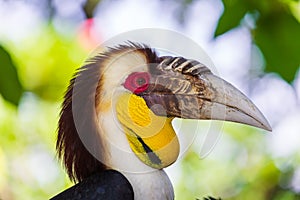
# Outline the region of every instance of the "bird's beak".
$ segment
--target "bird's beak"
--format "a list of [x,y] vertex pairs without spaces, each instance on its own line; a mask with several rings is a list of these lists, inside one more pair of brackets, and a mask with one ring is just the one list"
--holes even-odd
[[197,72],[193,66],[190,71],[182,69],[171,68],[170,66],[162,67],[161,74],[155,75],[152,78],[148,91],[143,94],[142,95],[150,109],[157,115],[166,115],[170,117],[176,117],[188,119],[208,119],[230,121],[249,125],[271,131],[271,127],[266,119],[257,107],[240,91],[232,85],[224,80],[213,74],[202,64]]

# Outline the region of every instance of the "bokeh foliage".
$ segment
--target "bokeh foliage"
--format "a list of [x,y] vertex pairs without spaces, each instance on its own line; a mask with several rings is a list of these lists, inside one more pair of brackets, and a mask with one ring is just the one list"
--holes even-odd
[[[8,43],[4,45],[7,48],[1,48],[0,55],[1,61],[0,68],[1,72],[0,79],[0,91],[3,98],[0,98],[0,172],[1,179],[0,184],[0,198],[7,199],[48,199],[52,196],[66,187],[70,186],[70,183],[61,167],[55,158],[55,144],[57,124],[60,106],[66,88],[76,68],[80,66],[89,53],[82,49],[76,38],[75,34],[66,36],[58,33],[50,26],[44,26],[39,33],[28,37],[23,42],[21,46]],[[8,95],[12,93],[16,95]]]
[[[57,32],[50,23],[52,14],[39,33],[27,38],[19,46],[0,39],[0,97],[0,150],[0,198],[9,199],[47,199],[71,184],[55,159],[55,152],[54,148],[56,127],[62,96],[74,71],[89,54],[79,43],[75,33],[67,36]],[[291,189],[288,185],[296,167],[300,162],[299,156],[294,159],[294,165],[284,170],[278,169],[275,159],[264,148],[266,136],[249,127],[226,124],[224,129],[226,133],[225,138],[232,146],[227,159],[213,158],[209,157],[201,161],[197,153],[199,149],[192,149],[182,161],[180,183],[175,188],[177,199],[194,199],[209,195],[226,197],[230,199],[272,199],[279,200],[300,199],[299,195]],[[300,1],[284,0],[223,0],[224,11],[219,20],[213,37],[217,37],[241,26],[247,27],[251,31],[253,43],[258,46],[264,56],[265,66],[263,73],[273,72],[278,74],[286,81],[290,83],[294,80],[300,65],[300,39],[299,10],[295,10],[293,5]],[[183,15],[196,0],[176,1],[181,5],[178,19],[184,24]],[[92,18],[96,5],[101,1],[89,0],[83,6],[86,16]],[[42,160],[44,159],[53,166],[40,171],[35,171],[29,168],[36,165],[42,167],[46,166],[36,160],[36,156]],[[53,176],[45,180],[37,178],[40,173],[48,173],[47,169],[52,172]]]
[[224,12],[219,21],[215,32],[215,36],[221,35],[240,25],[248,27],[252,32],[253,42],[259,47],[263,54],[266,62],[265,72],[274,72],[280,75],[285,80],[289,82],[293,81],[300,66],[300,40],[298,39],[300,34],[300,26],[299,22],[293,14],[293,10],[290,9],[294,1],[290,0],[285,1],[279,0],[231,0],[223,0],[224,8]]
[[[177,199],[193,199],[207,196],[222,197],[222,199],[228,199],[237,200],[241,199],[250,200],[254,199],[259,200],[267,200],[271,199],[282,200],[292,200],[300,198],[300,194],[294,191],[290,183],[293,175],[296,169],[300,164],[299,155],[293,155],[289,157],[279,159],[272,156],[266,148],[268,139],[268,135],[259,132],[254,128],[242,125],[238,125],[226,122],[223,127],[224,133],[221,140],[215,150],[209,156],[204,159],[199,159],[199,146],[193,146],[183,159],[181,163],[181,171],[179,183],[175,189]],[[286,167],[279,168],[279,163],[285,163]],[[293,159],[293,164],[289,163]]]

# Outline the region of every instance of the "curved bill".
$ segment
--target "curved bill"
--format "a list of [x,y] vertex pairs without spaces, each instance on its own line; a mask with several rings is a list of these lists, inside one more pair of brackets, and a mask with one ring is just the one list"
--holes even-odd
[[232,85],[224,80],[212,74],[208,74],[203,77],[209,82],[214,93],[214,97],[204,102],[201,111],[201,116],[210,119],[214,119],[228,121],[236,122],[249,125],[271,131],[271,127],[265,117],[249,98],[246,97],[242,92],[237,89]]
[[[157,115],[163,115],[167,114],[169,116],[190,119],[209,119],[229,121],[245,124],[271,131],[271,127],[266,119],[257,107],[245,95],[232,85],[224,80],[214,75],[209,71],[200,74],[196,76],[195,75],[179,73],[172,70],[168,70],[161,74],[156,75],[152,78],[149,90],[141,95],[145,100],[149,108]],[[161,106],[152,106],[158,104]],[[164,110],[161,109],[163,106]]]

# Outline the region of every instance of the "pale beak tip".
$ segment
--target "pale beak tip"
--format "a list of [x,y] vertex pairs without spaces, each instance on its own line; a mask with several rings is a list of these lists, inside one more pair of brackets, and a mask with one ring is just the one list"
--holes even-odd
[[253,119],[255,119],[260,125],[256,127],[263,129],[267,131],[272,132],[272,128],[268,121],[267,120],[259,110],[257,108],[257,113],[261,114],[260,115],[260,117],[258,118],[254,117]]
[[267,131],[272,132],[272,128],[268,122],[265,124],[263,124],[263,129]]
[[261,126],[257,126],[257,127],[269,132],[272,132],[272,127],[268,124],[261,124]]

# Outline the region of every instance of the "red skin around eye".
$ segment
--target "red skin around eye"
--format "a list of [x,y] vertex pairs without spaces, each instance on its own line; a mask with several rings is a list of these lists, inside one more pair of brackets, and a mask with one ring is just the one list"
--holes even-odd
[[[124,84],[124,87],[129,90],[136,94],[140,93],[144,91],[148,88],[150,79],[150,77],[149,73],[145,72],[135,72],[131,74],[127,77],[127,78]],[[144,83],[141,85],[139,85],[138,80],[139,80],[142,79]]]

